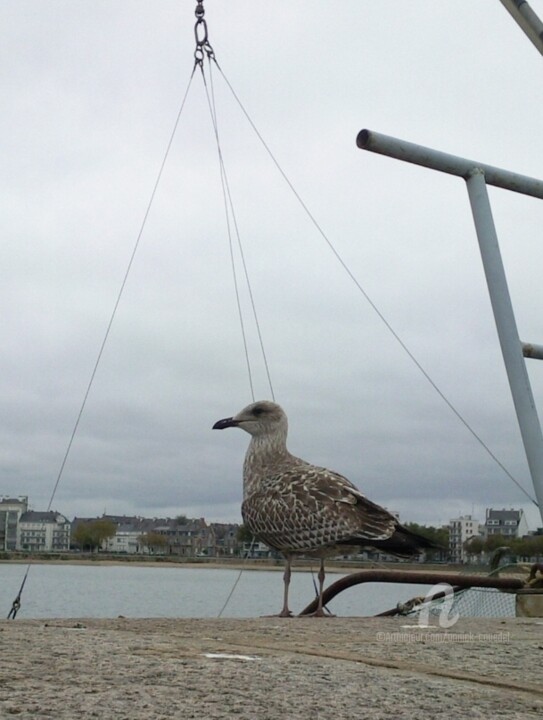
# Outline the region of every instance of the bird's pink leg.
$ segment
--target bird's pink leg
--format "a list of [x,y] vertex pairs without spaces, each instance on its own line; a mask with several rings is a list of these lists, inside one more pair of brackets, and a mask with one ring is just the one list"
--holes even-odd
[[324,560],[325,559],[321,558],[319,573],[318,572],[319,589],[317,609],[305,617],[336,617],[330,613],[328,614],[324,612],[323,603],[323,594],[325,577]]
[[288,602],[288,595],[289,587],[291,576],[291,559],[289,556],[285,556],[286,561],[284,573],[283,578],[284,582],[284,586],[283,607],[280,613],[275,615],[269,616],[267,617],[292,617],[292,613],[289,609]]
[[292,617],[292,614],[288,606],[288,595],[289,587],[291,576],[291,559],[287,555],[283,578],[284,582],[284,595],[283,606],[282,610],[279,614],[279,617]]
[[319,593],[317,609],[314,616],[320,617],[324,617],[323,604],[323,593],[325,577],[324,563],[324,559],[321,557],[320,567],[318,575],[319,585]]

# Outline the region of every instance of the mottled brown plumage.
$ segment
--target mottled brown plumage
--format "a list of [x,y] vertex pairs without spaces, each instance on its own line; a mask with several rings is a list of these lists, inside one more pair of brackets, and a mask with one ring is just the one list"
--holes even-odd
[[[261,401],[250,405],[233,417],[218,421],[213,428],[241,427],[252,436],[245,458],[243,473],[244,498],[242,505],[242,514],[244,521],[252,533],[266,544],[282,553],[286,558],[284,603],[281,615],[290,615],[288,604],[288,589],[291,558],[298,553],[321,558],[319,577],[321,597],[324,580],[324,558],[329,555],[349,552],[350,547],[356,550],[361,546],[370,546],[401,555],[413,555],[431,543],[405,529],[390,512],[367,499],[349,480],[335,472],[308,463],[290,454],[286,446],[288,423],[286,415],[280,406],[268,401]],[[318,615],[322,615],[322,602],[319,602]]]
[[388,512],[364,498],[350,482],[341,476],[322,468],[301,464],[278,473],[265,476],[266,480],[261,487],[246,497],[242,505],[242,515],[247,525],[263,542],[284,553],[297,553],[325,555],[335,552],[338,544],[351,543],[355,546],[372,540],[386,540],[394,533],[396,521]]

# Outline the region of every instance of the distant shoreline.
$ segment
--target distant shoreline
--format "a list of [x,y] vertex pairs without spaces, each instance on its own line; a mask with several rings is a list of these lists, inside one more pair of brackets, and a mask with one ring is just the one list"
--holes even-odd
[[[118,566],[182,568],[250,570],[259,571],[265,570],[274,571],[283,571],[283,561],[279,559],[271,559],[213,558],[209,559],[201,558],[172,558],[168,556],[135,557],[131,556],[116,557],[111,555],[73,556],[65,554],[57,557],[51,555],[11,556],[6,552],[0,559],[0,564],[37,564],[99,566]],[[364,562],[342,560],[329,560],[326,564],[327,573],[346,573],[372,569],[390,569],[426,572],[466,572],[468,568],[471,573],[488,574],[488,568],[481,566],[463,566],[451,564],[393,562],[386,563]],[[318,560],[311,561],[305,557],[293,562],[293,571],[318,571]]]
[[98,566],[124,566],[154,568],[159,567],[163,568],[202,569],[233,569],[260,570],[282,570],[282,564],[272,564],[268,565],[260,563],[256,564],[241,560],[230,562],[213,561],[205,562],[175,560],[159,561],[155,559],[147,560],[140,559],[134,560],[125,560],[117,558],[100,558],[95,560],[87,558],[53,559],[47,559],[34,557],[27,559],[0,559],[0,564],[65,565]]

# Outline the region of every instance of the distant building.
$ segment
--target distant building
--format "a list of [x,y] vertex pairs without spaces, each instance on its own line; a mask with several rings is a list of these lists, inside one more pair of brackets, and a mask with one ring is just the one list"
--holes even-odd
[[116,532],[114,536],[103,541],[101,549],[106,552],[129,554],[145,553],[145,548],[141,542],[141,538],[146,531],[145,524],[150,522],[139,516],[111,515],[105,514],[101,517],[93,520],[106,520],[116,525]]
[[21,496],[17,498],[4,497],[0,498],[0,551],[13,551],[17,549],[17,531],[20,516],[28,510],[28,496]]
[[209,527],[213,535],[213,548],[208,554],[218,557],[238,556],[242,551],[245,545],[238,538],[240,528],[240,524],[228,523],[211,523]]
[[479,521],[473,519],[471,514],[450,520],[449,525],[449,539],[450,561],[456,563],[465,563],[468,559],[468,554],[464,546],[467,540],[479,536],[481,527]]
[[[215,556],[215,534],[211,526],[207,524],[204,518],[188,519],[183,516],[176,518],[146,518],[135,516],[105,515],[94,518],[74,518],[72,525],[72,534],[79,524],[106,520],[112,522],[116,527],[115,535],[103,541],[101,550],[107,552],[129,554],[148,554],[177,555],[182,557]],[[163,542],[152,544],[153,536],[163,538]]]
[[184,557],[191,557],[212,555],[215,543],[215,536],[204,518],[191,519],[183,518],[167,518],[162,520],[156,519],[150,522],[152,523],[146,532],[154,532],[166,537],[168,543],[165,552]]
[[252,542],[244,542],[242,552],[243,557],[252,559],[273,558],[280,558],[281,554],[264,543],[256,540]]
[[143,552],[144,550],[141,539],[144,532],[140,521],[137,520],[130,523],[121,523],[117,525],[115,536],[114,536],[103,541],[102,549],[107,552],[129,554],[134,554]]
[[42,512],[32,511],[26,511],[20,515],[17,530],[17,549],[30,552],[53,551],[67,551],[70,547],[70,533],[71,525],[65,516],[53,511]]
[[486,537],[493,535],[500,535],[504,537],[522,537],[528,533],[528,525],[523,510],[508,509],[497,510],[488,508],[486,511],[486,518],[484,528],[484,532]]

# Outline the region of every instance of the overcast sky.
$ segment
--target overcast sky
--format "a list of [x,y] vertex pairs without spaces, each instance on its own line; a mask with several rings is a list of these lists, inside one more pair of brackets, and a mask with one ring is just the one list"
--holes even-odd
[[[288,177],[356,279],[448,399],[524,487],[533,492],[495,330],[465,185],[461,180],[359,150],[354,142],[360,129],[367,128],[536,177],[543,177],[543,60],[499,2],[460,0],[342,0],[205,0],[209,36],[221,68]],[[4,0],[0,3],[1,111],[0,414],[0,495],[28,495],[33,510],[47,507],[193,66],[195,0]],[[240,521],[242,461],[249,437],[240,431],[212,432],[213,423],[252,402],[233,285],[216,148],[202,80],[196,76],[52,507],[70,517],[108,513],[205,516],[210,521]],[[291,452],[345,474],[372,499],[400,512],[402,520],[438,524],[468,512],[483,520],[485,507],[523,507],[534,530],[539,514],[437,395],[345,272],[272,163],[217,71],[213,76],[222,149],[276,398],[289,415]],[[494,215],[522,340],[542,344],[543,202],[491,188]],[[257,400],[271,397],[241,275],[241,294]],[[543,402],[543,363],[528,363],[536,401]],[[543,0],[532,0],[532,7],[543,17]]]

